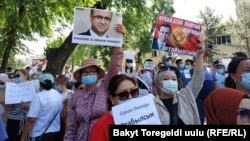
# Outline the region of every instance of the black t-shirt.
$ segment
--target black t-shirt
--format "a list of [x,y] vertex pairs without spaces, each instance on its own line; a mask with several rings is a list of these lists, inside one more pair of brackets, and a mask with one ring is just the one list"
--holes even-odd
[[183,121],[179,118],[178,113],[178,103],[174,104],[173,103],[173,98],[169,99],[161,99],[163,103],[168,110],[170,115],[170,125],[184,125]]

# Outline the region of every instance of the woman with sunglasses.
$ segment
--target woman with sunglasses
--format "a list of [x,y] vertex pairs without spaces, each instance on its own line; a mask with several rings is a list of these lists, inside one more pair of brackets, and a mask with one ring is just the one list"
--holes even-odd
[[[20,102],[22,103],[9,105],[6,107],[9,107],[8,112],[8,116],[7,125],[6,129],[9,137],[8,140],[11,141],[19,141],[21,136],[22,131],[24,127],[24,124],[26,119],[26,115],[28,111],[29,107],[29,103],[27,102]],[[18,84],[29,81],[29,73],[24,69],[19,69],[14,72],[15,73],[14,82]]]
[[199,118],[198,110],[197,108],[195,99],[198,95],[201,89],[204,80],[203,63],[204,45],[201,43],[196,46],[198,48],[197,55],[195,59],[196,63],[194,70],[194,74],[191,80],[187,86],[178,91],[178,87],[177,76],[176,74],[178,70],[174,67],[168,66],[161,67],[156,76],[156,80],[155,80],[157,88],[158,94],[155,99],[156,108],[159,114],[160,120],[163,125],[181,125],[186,124],[190,125],[195,124],[201,124]]
[[205,116],[207,120],[207,124],[210,125],[250,125],[250,100],[248,96],[247,98],[247,95],[241,91],[235,89],[227,88],[220,88],[215,90],[206,98],[205,105]]
[[115,76],[110,80],[108,88],[109,94],[109,98],[108,102],[110,107],[109,108],[110,111],[106,113],[100,118],[99,118],[93,126],[89,136],[90,141],[109,141],[109,125],[114,125],[114,119],[112,114],[111,107],[128,101],[132,98],[135,98],[139,96],[139,90],[137,86],[136,80],[130,77],[125,74],[121,74]]

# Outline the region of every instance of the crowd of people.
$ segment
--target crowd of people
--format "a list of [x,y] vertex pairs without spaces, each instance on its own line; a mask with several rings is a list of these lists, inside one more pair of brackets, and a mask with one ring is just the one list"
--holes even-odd
[[[136,70],[132,64],[134,61],[126,59],[124,69],[122,65],[124,57],[122,48],[112,48],[112,52],[107,73],[102,69],[97,60],[90,58],[83,61],[79,69],[70,74],[68,72],[54,76],[48,72],[40,73],[39,70],[35,72],[31,72],[29,66],[25,69],[9,70],[5,73],[0,73],[0,141],[39,141],[43,140],[50,141],[109,141],[109,126],[115,124],[112,111],[112,107],[128,102],[132,99],[142,97],[146,95],[153,95],[155,105],[160,121],[162,125],[194,125],[227,124],[233,125],[240,124],[250,124],[250,60],[244,53],[236,53],[229,64],[227,69],[220,61],[214,61],[209,66],[204,64],[203,60],[209,55],[210,50],[206,49],[202,42],[195,47],[197,47],[197,54],[193,61],[190,59],[184,60],[180,58],[176,59],[169,55],[164,55],[159,63],[153,68],[143,68]],[[6,83],[10,82],[18,84],[23,83],[33,81],[36,92],[30,102],[21,101],[16,104],[5,104]],[[118,25],[116,29],[118,33],[125,34],[124,26]],[[73,88],[67,87],[72,80],[75,83]],[[148,58],[144,63],[149,62],[157,63]]]

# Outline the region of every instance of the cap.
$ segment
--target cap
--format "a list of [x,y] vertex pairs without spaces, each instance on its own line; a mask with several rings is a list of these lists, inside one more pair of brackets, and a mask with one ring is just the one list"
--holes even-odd
[[9,80],[8,75],[4,74],[5,73],[0,73],[0,80],[4,82],[9,82]]
[[46,73],[47,74],[42,74],[39,78],[39,82],[46,84],[47,83],[46,80],[50,80],[53,84],[54,82],[54,78],[52,74]]

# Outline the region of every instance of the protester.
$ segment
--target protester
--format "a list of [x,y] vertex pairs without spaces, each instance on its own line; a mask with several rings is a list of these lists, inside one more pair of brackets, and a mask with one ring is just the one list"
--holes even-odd
[[[51,74],[45,73],[47,74],[42,74],[39,78],[40,85],[40,89],[41,91],[34,96],[31,102],[29,110],[27,116],[27,121],[26,121],[24,130],[22,134],[21,139],[20,141],[27,141],[28,136],[30,141],[36,141],[40,139],[42,141],[57,141],[59,140],[60,120],[60,112],[62,108],[62,99],[60,95],[57,91],[53,89],[54,79],[54,78]],[[43,135],[41,134],[46,133]]]
[[228,75],[225,81],[225,86],[231,88],[239,90],[246,94],[250,94],[250,61],[248,58],[240,57],[238,58],[236,58],[229,63],[228,70]]
[[232,60],[238,58],[239,57],[248,58],[248,56],[245,52],[240,51],[233,53],[233,55]]
[[8,137],[8,135],[6,131],[5,125],[7,116],[5,110],[4,106],[5,100],[5,96],[6,82],[9,82],[10,81],[7,75],[3,73],[0,73],[0,141],[5,141]]
[[[100,117],[106,112],[108,111],[108,106],[106,101],[108,97],[107,90],[109,81],[113,76],[117,75],[121,68],[122,61],[123,57],[123,53],[122,48],[113,48],[113,52],[111,58],[108,69],[109,69],[106,75],[103,69],[99,66],[98,62],[94,59],[88,59],[82,62],[81,67],[73,73],[75,79],[82,82],[85,86],[85,89],[80,90],[75,92],[70,100],[68,107],[68,115],[67,119],[66,132],[64,137],[64,141],[88,141],[88,136],[91,129],[96,120]],[[117,26],[116,31],[123,34],[125,30],[123,26]],[[97,85],[98,80],[104,78],[100,85]]]
[[245,125],[247,124],[250,125],[250,114],[249,116],[250,108],[250,101],[249,97],[246,96],[246,94],[238,90],[229,88],[220,88],[215,90],[206,98],[205,105],[205,115],[207,120],[207,124],[210,125],[210,124],[217,125],[223,125],[227,124],[230,125],[234,125],[238,124]]
[[178,90],[178,86],[176,72],[176,67],[171,67],[165,66],[160,69],[156,76],[156,83],[158,94],[155,99],[156,106],[160,119],[161,123],[164,125],[176,125],[189,124],[187,125],[194,124],[201,124],[199,118],[198,110],[197,108],[195,99],[198,95],[201,89],[204,78],[203,68],[203,61],[204,47],[202,43],[196,45],[198,49],[196,59],[196,64],[194,70],[194,74],[191,80],[187,86],[179,91]]
[[61,74],[56,77],[55,82],[54,89],[58,91],[61,96],[63,103],[63,108],[60,114],[61,115],[60,118],[60,139],[58,140],[62,141],[65,133],[66,123],[67,112],[67,108],[68,102],[70,98],[74,92],[71,90],[66,88],[66,86],[68,82],[68,78],[64,75]]
[[108,88],[109,94],[109,102],[111,103],[110,111],[105,113],[102,117],[99,118],[93,126],[93,127],[90,133],[89,141],[109,141],[109,127],[110,125],[114,125],[114,119],[112,114],[111,107],[119,104],[124,103],[132,98],[135,98],[139,96],[139,90],[136,83],[135,79],[132,78],[124,74],[120,74],[115,76],[110,80]]
[[[29,103],[27,102],[23,102],[19,104],[6,105],[9,107],[8,112],[8,117],[6,130],[9,136],[8,141],[19,141],[21,136],[22,130],[23,132],[24,124],[26,119],[26,115],[28,111],[29,107]],[[29,73],[24,69],[20,69],[15,71],[15,83],[19,84],[25,82],[29,81]]]

